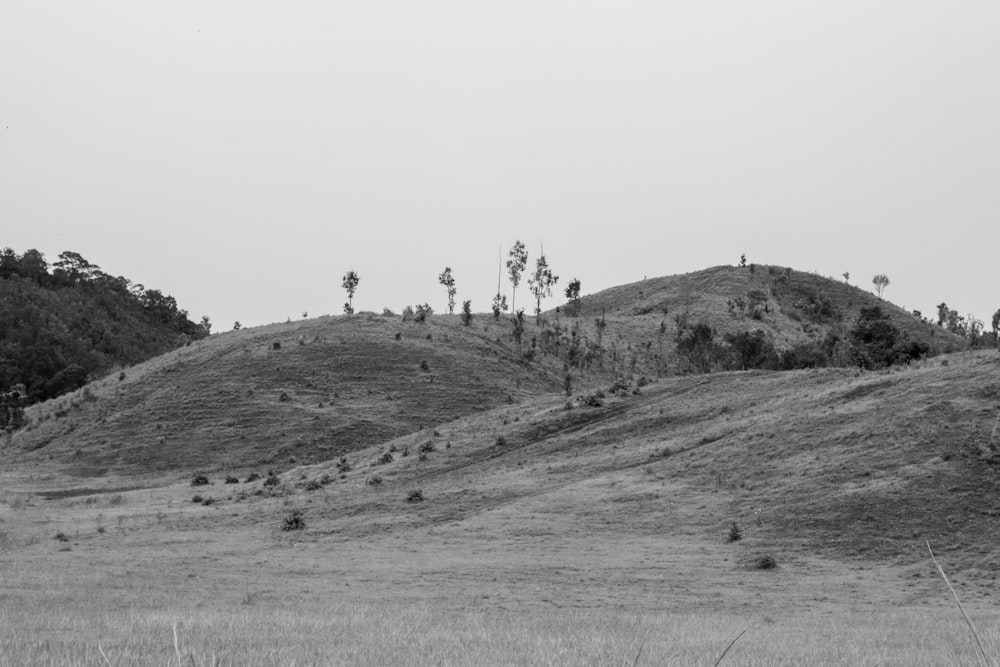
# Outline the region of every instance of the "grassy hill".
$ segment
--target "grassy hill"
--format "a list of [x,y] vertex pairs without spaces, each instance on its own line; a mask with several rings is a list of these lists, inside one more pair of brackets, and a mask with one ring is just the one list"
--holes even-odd
[[524,362],[509,344],[496,341],[504,327],[488,324],[465,328],[454,318],[433,316],[425,324],[403,323],[396,317],[365,315],[348,318],[325,318],[219,334],[94,383],[71,395],[29,409],[30,427],[14,436],[14,459],[52,461],[79,474],[230,469],[240,471],[252,466],[286,467],[293,464],[331,459],[369,445],[434,426],[461,416],[558,391],[562,381],[556,365]]
[[[479,316],[466,328],[457,317],[433,316],[425,324],[372,314],[301,321],[215,335],[29,409],[30,427],[5,438],[0,483],[0,558],[9,610],[0,639],[23,664],[122,664],[184,662],[199,664],[333,664],[714,664],[730,639],[749,626],[731,659],[742,664],[939,664],[974,661],[961,626],[943,606],[952,603],[925,551],[930,541],[994,653],[1000,646],[1000,629],[992,605],[1000,560],[1000,357],[994,350],[951,353],[877,371],[839,368],[676,375],[675,308],[722,330],[765,326],[788,345],[814,338],[875,299],[852,287],[794,272],[772,290],[760,318],[730,310],[727,301],[757,288],[762,270],[724,268],[644,282],[583,298],[579,319],[550,311],[540,327],[530,317],[519,345],[510,320]],[[893,322],[945,348],[961,342],[882,301]]]

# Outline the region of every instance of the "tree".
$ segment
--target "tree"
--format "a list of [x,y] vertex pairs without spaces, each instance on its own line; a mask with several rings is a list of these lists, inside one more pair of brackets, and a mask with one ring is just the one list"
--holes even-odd
[[516,299],[516,289],[520,283],[522,274],[527,265],[528,256],[525,245],[518,239],[510,250],[509,255],[510,259],[505,263],[513,286],[511,304],[511,309],[514,310]]
[[345,314],[350,315],[354,313],[353,304],[353,298],[357,288],[360,278],[356,271],[352,269],[347,272],[343,277],[342,286],[347,292],[349,300],[344,306],[344,310]]
[[204,329],[206,335],[210,334],[212,326],[209,316],[205,315],[201,318],[200,325],[202,329]]
[[888,315],[884,314],[878,305],[870,307],[863,307],[854,326],[849,332],[854,359],[858,366],[868,369],[884,368],[892,364],[896,355],[895,347],[900,337],[900,330],[893,325]]
[[849,283],[850,277],[850,273],[848,272],[844,272],[842,275],[845,281],[845,283]]
[[455,281],[450,267],[446,267],[442,273],[438,277],[439,283],[447,288],[448,300],[448,313],[453,315],[455,302],[455,298],[457,291],[455,287]]
[[575,278],[568,284],[565,290],[565,295],[569,303],[570,308],[567,308],[571,315],[575,317],[579,315],[580,307],[580,298],[581,284],[579,279]]
[[747,264],[746,256],[745,254],[741,254],[739,267],[740,266],[741,268],[745,268]]
[[889,278],[884,274],[876,274],[873,278],[872,282],[875,286],[878,298],[881,298],[884,290],[890,283]]
[[498,283],[497,292],[492,301],[492,310],[495,321],[498,320],[501,312],[506,312],[508,308],[507,303],[506,296],[501,294],[502,259],[500,255],[502,250],[498,248]]
[[462,306],[462,312],[461,316],[463,324],[467,327],[471,325],[473,318],[471,307],[471,300],[464,300]]
[[44,257],[44,254],[35,249],[28,249],[21,257],[19,274],[39,284],[48,276],[48,265]]
[[58,278],[67,283],[71,284],[81,281],[91,280],[96,276],[100,274],[100,267],[92,264],[78,253],[69,251],[65,251],[59,254],[59,260],[52,265],[54,269],[53,274]]
[[541,303],[542,299],[552,295],[552,288],[558,281],[558,276],[554,275],[549,267],[543,252],[536,261],[536,266],[535,271],[528,281],[529,286],[536,300],[536,322],[540,323]]

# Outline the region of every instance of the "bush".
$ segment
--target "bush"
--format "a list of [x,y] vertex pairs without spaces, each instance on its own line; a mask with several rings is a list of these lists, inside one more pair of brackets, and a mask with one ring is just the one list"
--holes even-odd
[[407,497],[407,502],[411,503],[422,502],[426,499],[421,489],[416,489],[410,491]]
[[197,494],[192,497],[192,502],[197,503],[201,503],[204,501],[204,497],[198,494]]
[[344,473],[351,471],[352,467],[348,461],[346,457],[341,457],[336,466],[339,472]]
[[429,364],[426,360],[422,360],[420,363],[420,367],[422,371],[427,372],[431,371],[430,370]]
[[507,445],[507,441],[503,435],[498,435],[496,439],[495,443],[497,447],[503,447]]
[[380,475],[372,475],[366,479],[366,484],[370,486],[376,486],[382,484],[383,481]]
[[742,538],[742,532],[739,526],[736,522],[733,522],[730,527],[727,539],[730,543],[738,541]]
[[231,475],[227,475],[225,482],[227,484],[238,484],[240,480],[236,477]]
[[427,453],[435,451],[435,447],[432,441],[427,441],[420,446],[418,450],[419,453]]
[[471,300],[464,300],[462,308],[461,318],[463,325],[467,327],[471,325],[473,319],[473,315],[471,309]]
[[323,483],[319,480],[314,479],[308,481],[305,485],[305,491],[314,491],[319,490],[323,487]]
[[248,476],[246,480],[246,483],[250,483],[257,480],[261,479],[262,476],[257,472],[251,472]]
[[207,485],[210,483],[209,479],[206,475],[200,474],[195,476],[192,480],[191,485],[194,486]]
[[377,463],[381,465],[392,463],[394,460],[393,454],[388,451],[382,454],[377,460]]
[[270,471],[267,478],[263,484],[266,487],[273,486],[277,486],[280,482],[279,477],[272,471]]
[[282,526],[282,531],[304,530],[306,526],[302,510],[298,509],[293,509],[284,519]]
[[212,505],[217,501],[212,497],[205,497],[202,501],[202,505],[208,506]]

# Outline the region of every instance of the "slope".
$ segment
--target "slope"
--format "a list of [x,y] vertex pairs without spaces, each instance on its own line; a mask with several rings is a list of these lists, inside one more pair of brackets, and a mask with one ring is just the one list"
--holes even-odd
[[[905,585],[935,585],[937,580],[909,564],[926,563],[925,538],[962,574],[959,581],[984,584],[1000,576],[1000,550],[994,538],[1000,523],[1000,356],[984,352],[947,356],[903,369],[870,373],[838,369],[785,372],[738,372],[668,379],[646,386],[640,393],[607,398],[596,408],[579,399],[571,410],[555,397],[463,418],[428,433],[413,434],[347,456],[347,466],[324,464],[290,471],[278,495],[309,508],[309,526],[348,539],[402,531],[427,531],[449,527],[515,535],[549,535],[553,540],[584,534],[594,541],[683,535],[730,550],[717,552],[751,564],[763,553],[786,565],[819,556],[838,560],[892,562],[915,580]],[[744,539],[731,547],[723,546],[733,523],[739,525]],[[423,502],[405,502],[419,488]],[[254,495],[229,495],[237,505]],[[323,505],[311,506],[313,497],[323,498]]]
[[98,381],[71,395],[29,409],[29,426],[11,438],[6,454],[11,461],[55,463],[78,474],[137,473],[226,468],[236,470],[262,465],[280,468],[299,462],[324,460],[465,415],[558,390],[562,378],[553,364],[526,364],[503,338],[505,326],[477,320],[475,327],[462,327],[457,318],[431,317],[426,324],[405,323],[396,318],[369,315],[350,318],[325,318],[220,334]]

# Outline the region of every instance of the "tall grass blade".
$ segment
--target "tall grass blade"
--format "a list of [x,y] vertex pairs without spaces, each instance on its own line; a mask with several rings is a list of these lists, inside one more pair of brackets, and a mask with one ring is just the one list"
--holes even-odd
[[638,651],[634,659],[632,667],[637,667],[643,650],[644,648],[645,638],[640,644]]
[[98,643],[98,647],[102,657],[107,665],[109,666],[107,667],[112,667],[112,664],[103,649],[99,641]]
[[928,540],[924,539],[933,562],[952,594],[964,619],[970,630],[976,642],[978,648],[977,659],[980,665],[988,667],[989,661],[981,640],[979,635],[965,611],[957,594],[947,577],[942,567],[939,563],[934,555]]
[[729,644],[716,661],[712,667],[717,667],[722,661],[725,656],[732,647],[750,628],[748,627],[736,636]]

